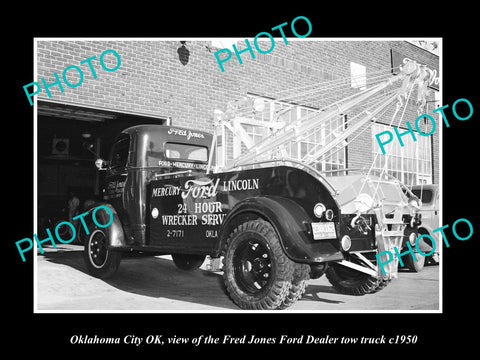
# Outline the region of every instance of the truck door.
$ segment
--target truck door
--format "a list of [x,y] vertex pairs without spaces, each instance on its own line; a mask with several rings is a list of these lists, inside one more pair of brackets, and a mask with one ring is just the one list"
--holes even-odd
[[226,209],[222,205],[226,198],[219,191],[220,178],[216,177],[186,177],[169,180],[155,181],[150,184],[147,197],[149,203],[147,214],[149,233],[149,245],[158,246],[173,252],[196,253],[207,253],[214,248],[218,240],[219,229],[226,213]]

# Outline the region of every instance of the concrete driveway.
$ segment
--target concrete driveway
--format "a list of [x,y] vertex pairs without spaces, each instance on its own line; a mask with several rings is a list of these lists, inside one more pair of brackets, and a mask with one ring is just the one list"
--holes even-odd
[[[240,310],[227,296],[222,284],[222,273],[207,271],[203,269],[187,272],[176,268],[169,256],[159,257],[123,258],[116,276],[107,280],[100,280],[89,275],[83,261],[83,246],[62,244],[55,248],[45,248],[45,253],[37,256],[37,308],[38,312],[73,311],[123,311],[127,312],[138,311],[150,312],[167,311],[181,312],[226,311],[231,312]],[[326,311],[330,312],[395,311],[439,311],[439,266],[428,266],[421,272],[416,274],[401,269],[398,277],[379,293],[362,296],[351,296],[339,294],[330,284],[325,276],[315,280],[311,280],[302,299],[286,311]]]

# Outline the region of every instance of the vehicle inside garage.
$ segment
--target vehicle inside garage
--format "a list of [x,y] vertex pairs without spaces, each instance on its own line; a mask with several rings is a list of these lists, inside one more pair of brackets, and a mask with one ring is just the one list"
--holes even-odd
[[102,199],[99,191],[102,179],[94,164],[95,160],[100,157],[105,159],[109,157],[109,150],[116,135],[122,130],[128,127],[140,124],[163,124],[169,121],[166,116],[162,118],[116,112],[78,106],[68,104],[38,101],[37,162],[38,226],[39,230],[47,228],[59,220],[65,220],[68,216],[66,209],[70,192],[80,199],[80,211],[87,200]]

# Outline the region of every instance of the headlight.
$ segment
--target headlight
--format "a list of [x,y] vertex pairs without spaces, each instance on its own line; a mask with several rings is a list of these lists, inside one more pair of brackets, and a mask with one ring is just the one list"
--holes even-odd
[[365,193],[360,193],[353,202],[357,211],[361,213],[364,213],[368,211],[373,208],[374,204],[374,202],[373,198],[369,195]]
[[351,247],[351,239],[348,235],[344,235],[341,240],[341,246],[344,251],[348,251]]
[[326,207],[321,203],[317,203],[314,207],[313,211],[315,216],[318,218],[321,218],[323,214],[326,210]]
[[412,232],[409,236],[409,241],[412,246],[414,246],[416,241],[417,235],[415,232]]

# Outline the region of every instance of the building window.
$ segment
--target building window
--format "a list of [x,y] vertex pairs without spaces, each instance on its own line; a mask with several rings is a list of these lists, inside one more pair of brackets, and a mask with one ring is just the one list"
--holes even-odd
[[[381,171],[385,166],[385,162],[387,162],[386,167],[387,172],[407,185],[428,184],[432,183],[431,136],[422,136],[417,133],[415,142],[411,136],[405,136],[401,138],[405,146],[401,147],[399,141],[393,141],[385,146],[386,155],[382,154],[381,150],[376,141],[372,141],[374,160],[373,168]],[[381,124],[373,124],[372,129],[372,139],[377,134],[383,131],[392,131],[389,126]]]
[[[297,160],[301,160],[308,154],[314,152],[327,143],[334,139],[336,133],[341,132],[345,127],[344,116],[340,116],[323,123],[312,131],[309,135],[288,143],[280,150],[279,156],[292,158]],[[283,123],[287,125],[301,118],[308,118],[316,114],[317,110],[312,108],[279,101],[274,101],[266,100],[264,109],[255,113],[255,119],[266,121],[270,124],[277,122]],[[346,165],[345,158],[346,150],[344,146],[339,145],[324,156],[314,166],[320,171],[327,171],[326,175],[329,176],[333,170],[345,169]],[[251,137],[255,144],[259,142],[274,131],[276,127],[264,127],[248,125],[245,130]],[[262,97],[255,96],[251,96],[258,99]]]
[[366,88],[366,67],[360,64],[354,63],[355,62],[350,62],[351,82],[351,87],[353,88],[357,88],[361,90],[367,89]]
[[246,126],[246,132],[250,135],[253,140],[255,144],[259,143],[264,137],[266,133],[265,129],[263,127],[255,126]]

